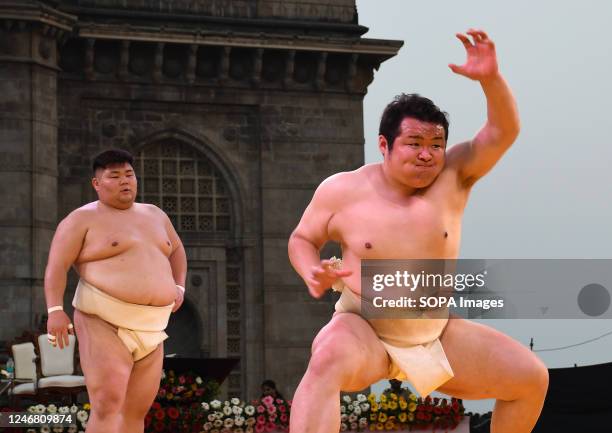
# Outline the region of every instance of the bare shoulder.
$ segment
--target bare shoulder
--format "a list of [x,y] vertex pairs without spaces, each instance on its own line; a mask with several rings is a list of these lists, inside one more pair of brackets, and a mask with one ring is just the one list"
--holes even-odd
[[70,213],[62,220],[61,224],[66,224],[71,226],[87,224],[87,223],[92,221],[99,213],[97,205],[97,201],[86,204],[74,210]]
[[348,172],[343,172],[337,173],[327,178],[320,184],[315,193],[315,197],[319,200],[340,205],[345,202],[353,200],[354,197],[359,196],[361,190],[367,183],[369,166],[363,166],[356,170]]
[[134,203],[133,205],[136,211],[147,216],[155,217],[160,218],[165,220],[169,220],[168,216],[162,209],[157,206],[153,204],[145,203]]

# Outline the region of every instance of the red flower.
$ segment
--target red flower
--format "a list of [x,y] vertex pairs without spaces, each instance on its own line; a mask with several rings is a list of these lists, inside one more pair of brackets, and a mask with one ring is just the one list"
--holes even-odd
[[279,397],[278,399],[277,397],[276,402],[277,404],[281,404],[285,402],[281,399]]
[[154,402],[151,407],[152,409],[156,410],[161,408],[161,404],[157,402]]
[[154,425],[154,430],[158,432],[162,432],[165,428],[164,429],[164,424],[158,421]]
[[257,424],[264,424],[266,420],[265,416],[263,415],[259,415],[257,418]]
[[276,425],[272,422],[268,422],[266,425],[266,429],[269,433],[270,432],[274,430],[275,430]]
[[149,412],[145,417],[145,427],[147,427],[151,424],[152,418],[151,414]]
[[459,409],[459,405],[457,401],[455,401],[452,403],[452,407],[453,411],[457,412]]
[[417,411],[424,411],[426,407],[424,406],[426,405],[420,404],[418,405],[417,406]]
[[449,414],[451,409],[451,407],[450,406],[447,406],[443,407],[443,413],[445,414]]
[[278,410],[283,413],[287,411],[287,410],[286,406],[282,405],[280,405],[279,407],[278,405]]
[[288,420],[288,418],[286,414],[282,414],[280,417],[280,421],[283,423],[286,423]]
[[178,380],[181,385],[185,384],[186,380],[184,376],[180,375]]
[[442,408],[441,408],[437,406],[433,408],[433,410],[434,414],[439,415],[442,413]]
[[256,424],[255,428],[255,432],[258,433],[263,433],[265,429],[265,428],[264,424]]
[[165,414],[163,410],[161,409],[159,409],[155,411],[154,416],[157,420],[162,420],[165,418]]
[[178,418],[180,414],[179,410],[175,407],[169,407],[167,411],[168,417],[174,420]]

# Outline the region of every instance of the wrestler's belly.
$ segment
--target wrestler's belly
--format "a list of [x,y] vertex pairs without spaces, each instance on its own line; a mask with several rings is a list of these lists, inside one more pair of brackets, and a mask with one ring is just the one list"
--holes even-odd
[[159,251],[128,251],[116,256],[101,260],[78,264],[76,267],[80,277],[95,287],[116,298],[124,301],[136,304],[162,306],[172,303],[176,296],[176,288],[168,258]]

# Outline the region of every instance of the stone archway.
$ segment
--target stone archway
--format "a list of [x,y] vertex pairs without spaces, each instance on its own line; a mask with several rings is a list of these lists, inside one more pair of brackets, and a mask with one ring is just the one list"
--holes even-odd
[[[240,197],[220,161],[194,146],[192,137],[173,131],[151,136],[137,149],[135,167],[139,183],[138,201],[154,204],[166,212],[182,240],[187,253],[189,264],[186,286],[186,306],[171,318],[168,334],[176,340],[168,343],[168,351],[184,357],[230,357],[241,358],[243,345],[242,270],[242,249],[235,242],[240,230]],[[231,395],[240,395],[244,377],[244,369],[239,367],[229,376],[227,392]]]

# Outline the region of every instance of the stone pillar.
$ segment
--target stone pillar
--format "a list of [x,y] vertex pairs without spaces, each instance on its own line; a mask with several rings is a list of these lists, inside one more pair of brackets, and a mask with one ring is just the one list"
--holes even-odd
[[[45,5],[24,1],[0,7],[0,136],[2,140],[0,148],[0,245],[0,340],[9,340],[26,329],[31,329],[45,310],[43,290],[44,273],[50,242],[57,223],[57,178],[58,174],[57,155],[57,39],[62,37],[67,29],[65,24],[50,25],[54,17],[42,20],[43,14],[53,13]],[[16,21],[6,17],[19,16],[24,18]],[[58,18],[65,21],[68,17],[61,13]]]

